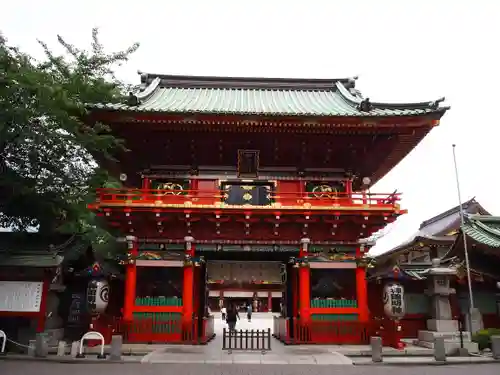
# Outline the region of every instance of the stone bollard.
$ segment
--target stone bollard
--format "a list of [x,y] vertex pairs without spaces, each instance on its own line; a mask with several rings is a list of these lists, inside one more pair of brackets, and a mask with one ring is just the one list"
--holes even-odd
[[491,336],[491,345],[493,358],[496,360],[500,360],[500,336],[496,335],[495,336]]
[[57,352],[57,356],[65,356],[66,352],[66,342],[64,341],[59,341],[58,344]]
[[122,356],[123,336],[119,335],[113,335],[111,341],[110,356],[110,360],[115,361],[120,361]]
[[70,354],[72,358],[76,358],[78,354],[79,350],[79,341],[73,341],[71,345],[71,349]]
[[29,340],[28,346],[27,351],[28,349],[28,356],[34,357],[35,355],[35,340]]
[[434,357],[437,362],[445,362],[446,360],[446,351],[445,347],[444,338],[442,337],[436,337],[434,340]]
[[382,342],[382,338],[380,337],[372,337],[371,336],[370,341],[372,356],[372,361],[375,362],[381,362],[383,361],[382,352],[382,347],[383,349]]
[[43,358],[47,357],[48,353],[48,344],[46,335],[43,333],[38,333],[36,334],[35,343],[35,357]]

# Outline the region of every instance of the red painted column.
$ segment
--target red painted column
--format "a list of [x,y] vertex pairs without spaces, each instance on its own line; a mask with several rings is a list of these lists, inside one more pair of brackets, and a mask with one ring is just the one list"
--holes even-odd
[[352,179],[350,178],[346,180],[345,188],[346,190],[346,195],[348,204],[351,204],[352,200],[352,192],[353,194],[352,187]]
[[201,281],[201,273],[200,267],[195,267],[193,271],[194,273],[193,280],[194,278],[193,287],[193,311],[195,316],[198,316],[200,309],[200,298],[201,298],[198,286]]
[[[368,299],[367,287],[366,274],[366,267],[358,265],[359,266],[355,269],[356,281],[357,301],[359,313],[359,321],[364,322],[368,322],[369,318]],[[356,250],[356,258],[361,259],[364,253],[363,251],[364,249],[359,246]]]
[[182,301],[183,305],[183,318],[186,322],[191,320],[193,316],[193,308],[194,304],[193,300],[194,294],[194,267],[192,259],[194,254],[193,237],[189,236],[185,237],[186,247],[184,268],[183,291]]
[[301,320],[309,320],[310,316],[310,272],[309,265],[307,259],[308,246],[311,240],[307,238],[303,238],[301,241],[301,247],[300,251],[299,256],[301,262],[298,269],[299,283],[299,312]]
[[267,304],[268,308],[268,312],[272,312],[272,293],[270,290],[268,293],[268,300]]
[[151,182],[149,178],[145,177],[143,177],[142,182],[142,189],[150,189],[150,182]]
[[123,316],[124,321],[133,321],[133,313],[135,304],[136,294],[136,284],[137,278],[136,265],[135,260],[138,254],[137,238],[133,236],[126,236],[127,250],[127,254],[128,260],[126,266],[125,291],[124,301]]
[[[292,268],[291,280],[292,284],[292,295],[293,303],[292,308],[293,306],[292,313],[291,311],[292,315],[291,317],[296,318],[298,315],[298,303],[299,291],[298,284],[299,286],[298,277],[298,272],[296,268]],[[288,315],[291,312],[287,312]]]
[[51,281],[48,275],[44,275],[41,300],[40,307],[39,316],[38,314],[36,333],[40,333],[44,332],[46,319],[47,301],[48,295]]

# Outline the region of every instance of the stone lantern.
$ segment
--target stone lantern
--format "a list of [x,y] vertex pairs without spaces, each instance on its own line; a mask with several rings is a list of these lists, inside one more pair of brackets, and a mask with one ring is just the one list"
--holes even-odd
[[455,294],[456,290],[450,287],[450,281],[456,274],[456,269],[442,266],[439,259],[433,259],[431,267],[425,273],[427,277],[428,287],[425,292],[429,296],[431,309],[430,314],[431,318],[427,320],[427,330],[421,330],[418,334],[418,344],[425,347],[433,348],[436,337],[444,338],[447,353],[452,353],[459,349],[461,345],[460,338],[462,334],[464,348],[466,348],[471,352],[478,352],[477,344],[472,342],[470,332],[459,332],[459,328],[458,321],[453,319],[450,301],[450,295]]

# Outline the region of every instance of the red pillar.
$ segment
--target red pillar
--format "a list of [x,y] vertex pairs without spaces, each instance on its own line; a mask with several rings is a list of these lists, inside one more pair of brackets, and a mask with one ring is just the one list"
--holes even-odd
[[195,267],[193,271],[194,273],[193,280],[194,278],[193,287],[193,311],[196,316],[198,316],[200,309],[200,300],[201,298],[198,286],[201,281],[201,271],[200,267]]
[[183,319],[190,322],[193,316],[194,278],[194,267],[192,259],[194,254],[193,237],[185,237],[186,247],[186,260],[184,266],[183,294],[182,300],[183,306]]
[[[358,265],[355,271],[356,275],[357,302],[359,311],[359,321],[364,322],[368,322],[369,318],[368,299],[367,287],[366,274],[366,267]],[[363,257],[363,249],[360,247],[356,249],[356,256],[359,260],[359,258]]]
[[[298,272],[296,268],[292,268],[291,280],[292,284],[292,297],[293,303],[292,308],[293,306],[292,313],[292,317],[295,318],[298,316],[298,299],[299,293],[298,284],[299,286],[298,277]],[[288,315],[291,312],[287,312]]]
[[301,262],[300,266],[298,270],[299,275],[299,312],[301,320],[308,320],[310,317],[310,272],[309,265],[307,260],[307,256],[308,246],[311,240],[307,238],[303,238],[301,241],[302,246],[300,250],[299,257]]
[[48,275],[44,275],[41,300],[40,307],[39,316],[38,314],[36,333],[40,333],[44,332],[45,328],[46,317],[47,303],[48,295],[51,281]]
[[352,179],[350,178],[346,180],[346,186],[345,184],[346,191],[346,195],[348,204],[351,204],[352,200]]
[[123,319],[126,321],[133,321],[133,312],[135,304],[136,292],[136,282],[137,276],[136,269],[136,265],[135,261],[138,254],[137,238],[133,236],[126,236],[128,261],[126,265],[125,292],[124,304],[123,313]]
[[268,308],[268,312],[272,312],[272,293],[270,290],[268,293],[268,300],[267,304]]

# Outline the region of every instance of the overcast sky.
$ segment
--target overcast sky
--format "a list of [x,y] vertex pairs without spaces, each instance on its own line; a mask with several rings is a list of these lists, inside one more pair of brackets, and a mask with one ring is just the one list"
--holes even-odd
[[11,43],[36,56],[41,53],[36,38],[55,44],[58,33],[77,46],[89,45],[91,27],[98,26],[101,30],[101,39],[108,49],[121,49],[136,41],[141,42],[141,47],[129,64],[120,71],[121,78],[138,84],[137,70],[169,74],[316,78],[335,78],[359,75],[358,88],[373,101],[405,102],[434,100],[444,96],[452,107],[435,130],[402,162],[374,187],[373,191],[389,193],[397,189],[405,194],[402,204],[410,213],[400,218],[374,250],[378,252],[386,251],[411,236],[421,221],[457,205],[457,198],[451,144],[456,142],[463,201],[474,196],[493,214],[500,213],[500,203],[495,192],[500,187],[500,174],[495,161],[498,157],[499,139],[498,100],[495,96],[500,85],[500,2],[493,0],[396,0],[392,1],[280,0],[176,0],[153,1],[109,0],[64,1],[60,0],[19,0],[4,2],[0,15],[0,28]]

